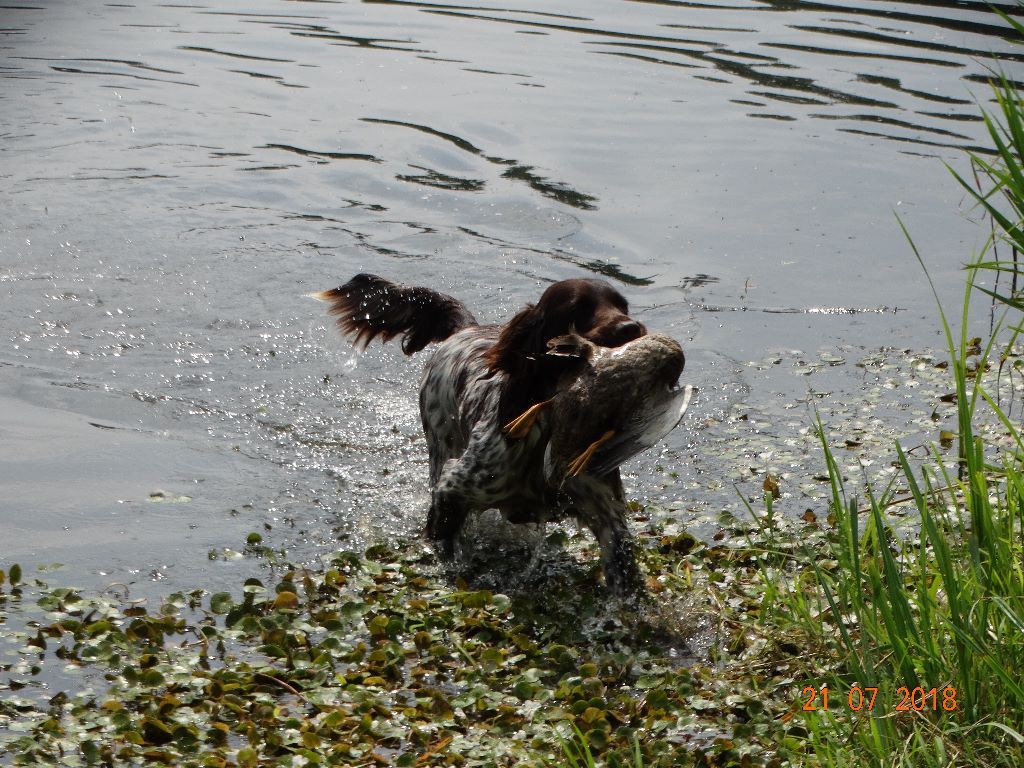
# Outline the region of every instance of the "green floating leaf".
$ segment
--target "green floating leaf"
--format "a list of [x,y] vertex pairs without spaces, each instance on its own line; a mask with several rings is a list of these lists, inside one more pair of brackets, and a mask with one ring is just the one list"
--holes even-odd
[[230,611],[234,604],[231,594],[227,592],[220,592],[210,595],[210,610],[216,614],[225,614]]
[[142,735],[146,743],[157,745],[164,745],[170,742],[175,738],[172,729],[166,724],[157,719],[151,717],[147,717],[143,720],[142,727]]

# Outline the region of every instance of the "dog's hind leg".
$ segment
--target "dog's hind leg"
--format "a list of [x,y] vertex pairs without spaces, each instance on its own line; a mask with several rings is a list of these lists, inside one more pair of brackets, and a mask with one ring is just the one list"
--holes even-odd
[[435,545],[438,555],[443,559],[451,559],[454,554],[455,541],[465,522],[468,510],[464,504],[452,494],[434,491],[427,522],[426,535]]
[[445,461],[432,491],[432,500],[426,528],[427,536],[437,543],[439,554],[444,557],[450,557],[454,550],[454,544],[468,513],[501,506],[510,491],[506,486],[508,479],[504,467],[509,458],[504,442],[493,426],[473,433],[466,449],[459,458]]
[[435,545],[439,556],[446,560],[453,556],[455,541],[463,526],[468,512],[468,507],[460,486],[464,485],[457,458],[446,461],[440,473],[440,477],[432,492],[431,501],[426,528],[426,535]]

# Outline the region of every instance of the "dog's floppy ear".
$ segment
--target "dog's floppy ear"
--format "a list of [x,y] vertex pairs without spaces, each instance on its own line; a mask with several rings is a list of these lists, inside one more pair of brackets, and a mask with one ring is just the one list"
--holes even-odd
[[488,367],[492,373],[503,372],[514,377],[524,374],[530,366],[529,362],[537,356],[545,353],[547,340],[544,331],[544,313],[537,305],[527,305],[504,326],[498,339],[492,348],[487,352],[485,357]]
[[486,354],[485,359],[492,375],[503,374],[505,378],[499,404],[499,423],[507,423],[535,404],[549,398],[555,392],[559,379],[568,371],[586,363],[580,356],[548,355],[550,316],[539,306],[529,305],[511,319],[503,329],[496,343]]

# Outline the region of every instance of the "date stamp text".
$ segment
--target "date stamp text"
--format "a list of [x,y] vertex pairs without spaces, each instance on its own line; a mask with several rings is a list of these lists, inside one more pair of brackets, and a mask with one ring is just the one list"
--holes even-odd
[[895,697],[890,700],[883,700],[877,687],[853,685],[844,697],[835,695],[827,686],[816,687],[809,685],[802,689],[801,697],[802,709],[806,711],[828,710],[831,701],[833,707],[839,706],[852,712],[877,712],[881,714],[887,714],[891,712],[953,712],[958,710],[957,690],[951,686],[941,688],[933,687],[929,688],[904,686],[897,689]]

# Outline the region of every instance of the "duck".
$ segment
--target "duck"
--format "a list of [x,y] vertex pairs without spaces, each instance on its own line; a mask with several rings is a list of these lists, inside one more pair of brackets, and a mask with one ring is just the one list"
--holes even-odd
[[549,484],[558,487],[568,478],[587,473],[597,476],[608,474],[624,462],[657,443],[679,424],[689,405],[693,392],[692,385],[678,386],[685,364],[685,355],[679,342],[664,333],[649,333],[616,348],[598,346],[570,329],[570,333],[548,340],[546,355],[566,366],[551,398],[534,404],[503,427],[508,439],[524,439],[538,425],[547,439],[544,455],[544,470]]

